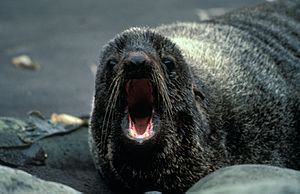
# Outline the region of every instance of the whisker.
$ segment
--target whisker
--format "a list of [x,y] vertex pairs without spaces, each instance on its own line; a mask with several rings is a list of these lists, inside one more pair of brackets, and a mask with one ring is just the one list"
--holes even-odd
[[173,113],[172,108],[173,107],[171,101],[169,97],[168,90],[165,80],[160,72],[162,72],[162,69],[157,65],[155,65],[153,71],[153,78],[157,84],[156,83],[158,91],[162,98],[163,105],[165,106],[167,114],[168,119],[171,121],[172,121],[172,117]]
[[115,108],[116,102],[118,98],[120,90],[119,91],[120,81],[119,83],[120,78],[119,78],[115,85],[114,89],[115,89],[111,96],[113,97],[111,105],[109,111],[108,117],[105,128],[106,132],[104,137],[103,142],[106,142],[107,137],[110,132],[109,130],[109,128],[110,130],[109,125],[114,118],[113,109]]
[[111,91],[110,94],[107,105],[105,110],[105,114],[102,122],[102,126],[101,130],[102,132],[100,141],[102,145],[102,149],[104,150],[105,146],[105,142],[108,134],[109,132],[109,124],[112,118],[112,115],[113,109],[115,106],[117,98],[119,94],[119,89],[122,72],[118,72],[117,74],[110,85],[108,91]]

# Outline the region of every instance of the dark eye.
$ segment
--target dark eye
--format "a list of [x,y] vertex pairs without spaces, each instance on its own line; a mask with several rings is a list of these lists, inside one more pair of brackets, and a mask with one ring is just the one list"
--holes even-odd
[[175,67],[175,64],[174,59],[170,58],[163,58],[162,61],[162,63],[166,66],[168,71],[173,71]]
[[107,61],[107,65],[109,68],[113,68],[116,64],[117,66],[118,61],[115,59],[110,59]]

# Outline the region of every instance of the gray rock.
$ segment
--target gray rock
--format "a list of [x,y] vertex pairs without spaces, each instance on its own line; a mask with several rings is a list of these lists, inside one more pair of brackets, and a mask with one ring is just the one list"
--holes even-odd
[[214,172],[202,179],[193,186],[187,193],[216,194],[281,194],[300,194],[300,172],[294,170],[264,165],[238,165],[235,166],[224,168]]
[[2,166],[0,166],[0,193],[10,194],[14,193],[27,194],[41,194],[41,193],[45,194],[62,193],[66,194],[70,194],[81,193],[69,187],[62,184],[46,181],[37,178],[23,171],[10,168]]

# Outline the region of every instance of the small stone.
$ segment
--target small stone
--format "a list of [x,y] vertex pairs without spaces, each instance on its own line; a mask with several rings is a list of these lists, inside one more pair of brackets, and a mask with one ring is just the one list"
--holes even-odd
[[15,65],[18,68],[20,68],[32,70],[36,70],[40,68],[40,65],[32,61],[32,60],[29,56],[25,55],[21,55],[13,58],[12,59],[11,63]]

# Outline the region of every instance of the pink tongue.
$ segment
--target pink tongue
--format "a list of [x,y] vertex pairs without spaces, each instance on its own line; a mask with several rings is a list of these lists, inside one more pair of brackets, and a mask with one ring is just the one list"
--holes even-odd
[[148,127],[149,127],[150,124],[149,120],[150,122],[150,118],[148,117],[144,118],[135,119],[134,127],[138,135],[140,135],[144,134]]

